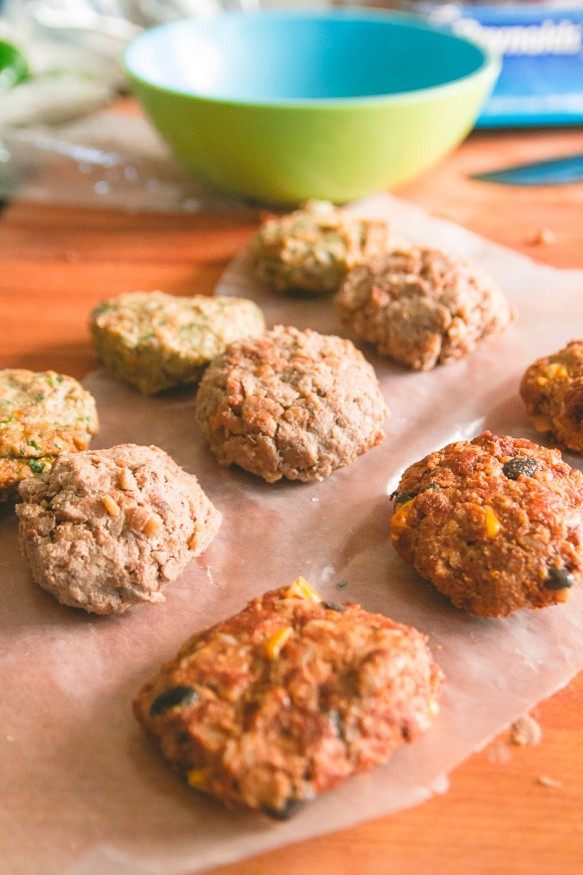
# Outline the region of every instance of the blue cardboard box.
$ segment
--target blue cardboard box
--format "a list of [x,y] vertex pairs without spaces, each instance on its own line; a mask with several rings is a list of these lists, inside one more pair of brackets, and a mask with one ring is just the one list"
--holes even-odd
[[583,3],[572,4],[540,2],[488,3],[427,3],[407,2],[407,10],[422,14],[432,22],[446,27],[461,35],[486,43],[502,56],[502,70],[494,91],[484,106],[478,122],[481,127],[583,124]]

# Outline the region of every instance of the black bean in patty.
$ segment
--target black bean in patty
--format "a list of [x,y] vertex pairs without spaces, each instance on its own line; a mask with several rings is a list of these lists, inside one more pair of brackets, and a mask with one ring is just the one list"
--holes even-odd
[[536,460],[530,457],[522,456],[517,456],[504,463],[502,470],[505,476],[511,480],[517,480],[520,475],[523,474],[528,477],[532,477],[539,466]]
[[166,690],[154,699],[150,707],[150,712],[152,716],[158,716],[175,707],[180,705],[185,707],[194,703],[199,699],[199,694],[193,687],[187,686],[177,686]]
[[574,575],[565,568],[557,568],[553,567],[548,570],[548,574],[544,584],[547,589],[559,590],[569,588],[574,584]]

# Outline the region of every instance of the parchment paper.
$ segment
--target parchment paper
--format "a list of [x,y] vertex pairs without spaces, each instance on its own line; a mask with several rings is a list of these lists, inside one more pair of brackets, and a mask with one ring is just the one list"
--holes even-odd
[[[2,792],[0,834],[4,870],[12,875],[121,875],[190,873],[414,805],[447,788],[447,773],[502,729],[565,683],[583,667],[583,591],[575,591],[567,604],[502,620],[477,619],[455,609],[395,556],[388,539],[389,496],[405,466],[455,438],[472,437],[484,429],[540,440],[529,426],[517,393],[518,380],[528,363],[582,333],[583,271],[562,272],[536,264],[389,197],[380,195],[359,206],[362,211],[388,216],[407,237],[464,254],[491,271],[517,306],[521,318],[509,331],[460,362],[423,374],[411,373],[371,356],[391,411],[385,443],[320,484],[267,484],[241,471],[220,469],[204,446],[193,421],[194,391],[187,390],[148,400],[100,370],[85,381],[97,399],[103,427],[95,446],[107,446],[126,441],[160,445],[198,478],[225,518],[213,546],[167,589],[164,606],[141,606],[118,618],[95,617],[62,606],[32,584],[18,550],[16,521],[11,506],[0,511],[0,736]],[[390,762],[320,798],[287,823],[274,823],[263,817],[231,812],[184,786],[141,735],[129,706],[139,688],[192,632],[240,609],[246,600],[270,588],[287,584],[301,573],[328,599],[353,601],[424,630],[447,677],[440,716],[427,736],[395,754]],[[244,254],[227,269],[218,292],[245,294],[260,301],[270,324],[281,322],[343,334],[330,302],[277,299],[254,287]]]

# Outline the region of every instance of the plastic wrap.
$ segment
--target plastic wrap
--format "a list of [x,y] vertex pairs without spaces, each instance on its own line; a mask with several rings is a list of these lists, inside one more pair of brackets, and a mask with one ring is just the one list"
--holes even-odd
[[259,7],[259,0],[4,0],[0,12],[0,39],[10,40],[24,55],[30,71],[29,78],[9,92],[0,93],[0,126],[32,126],[40,124],[50,124],[77,117],[107,103],[127,86],[119,58],[124,46],[143,29],[181,18],[214,16],[231,9],[254,11]]
[[244,202],[215,191],[181,167],[149,124],[140,116],[126,116],[113,112],[103,111],[94,115],[54,127],[0,128],[0,197],[40,202],[123,210],[127,212],[145,211],[179,213],[244,208]]

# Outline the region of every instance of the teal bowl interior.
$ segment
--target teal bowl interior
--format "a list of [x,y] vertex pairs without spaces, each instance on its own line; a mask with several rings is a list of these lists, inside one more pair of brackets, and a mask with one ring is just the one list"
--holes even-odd
[[[405,15],[360,10],[335,11],[239,13],[225,14],[209,20],[185,20],[164,25],[141,34],[126,49],[122,60],[136,96],[181,159],[223,188],[256,197],[288,201],[323,196],[345,201],[411,176],[429,164],[467,133],[496,77],[499,65],[482,47]],[[432,138],[434,143],[417,144],[408,160],[405,153],[411,150],[411,137]],[[326,149],[313,138],[326,137]],[[369,162],[368,171],[363,174],[362,162]],[[448,102],[452,111],[441,112]]]
[[349,99],[398,94],[443,85],[476,72],[484,63],[484,52],[476,45],[413,23],[409,19],[371,15],[321,14],[313,15],[277,14],[222,16],[212,20],[173,23],[151,31],[138,38],[125,54],[125,62],[133,74],[159,87],[213,99],[257,103]]

